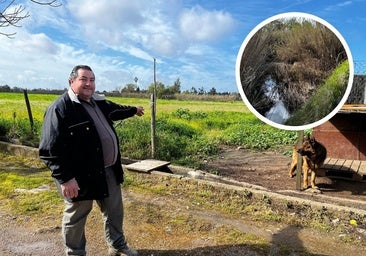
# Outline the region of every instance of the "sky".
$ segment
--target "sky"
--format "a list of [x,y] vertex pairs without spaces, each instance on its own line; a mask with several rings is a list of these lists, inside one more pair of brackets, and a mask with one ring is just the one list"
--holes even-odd
[[[206,92],[214,88],[219,92],[238,92],[235,77],[235,64],[240,48],[248,34],[260,23],[275,15],[290,12],[302,12],[317,16],[332,25],[342,36],[348,45],[354,61],[356,73],[366,72],[366,0],[278,0],[274,1],[260,0],[202,0],[83,0],[71,1],[59,0],[62,6],[55,8],[33,4],[29,1],[18,1],[14,3],[23,5],[31,16],[20,22],[21,27],[0,28],[1,32],[16,33],[12,39],[0,35],[0,84],[27,89],[41,88],[46,89],[63,89],[68,87],[68,77],[74,65],[83,64],[91,66],[96,76],[97,91],[107,91],[120,90],[127,84],[134,83],[135,78],[140,89],[146,89],[154,82],[154,58],[156,62],[156,80],[170,87],[179,78],[182,91],[203,88]],[[0,10],[4,9],[5,5],[4,1],[0,1]]]

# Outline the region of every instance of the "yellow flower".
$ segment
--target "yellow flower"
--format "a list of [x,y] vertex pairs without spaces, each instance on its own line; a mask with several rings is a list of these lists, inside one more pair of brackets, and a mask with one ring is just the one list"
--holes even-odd
[[349,225],[356,226],[358,225],[356,220],[352,219],[351,219],[349,223],[351,224]]

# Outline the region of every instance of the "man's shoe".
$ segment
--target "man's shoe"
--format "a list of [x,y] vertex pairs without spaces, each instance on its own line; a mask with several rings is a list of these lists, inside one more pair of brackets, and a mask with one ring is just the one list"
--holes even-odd
[[117,249],[119,250],[114,249],[110,249],[109,252],[109,256],[137,256],[138,254],[139,253],[135,250],[128,247],[124,247],[123,249]]

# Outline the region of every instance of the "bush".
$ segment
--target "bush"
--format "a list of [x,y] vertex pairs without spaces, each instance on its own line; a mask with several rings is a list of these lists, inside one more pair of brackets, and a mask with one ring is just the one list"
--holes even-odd
[[287,145],[292,145],[296,143],[297,135],[296,131],[288,131],[274,128],[270,126],[259,124],[253,125],[249,125],[242,123],[233,126],[229,129],[225,131],[222,137],[222,141],[227,145],[232,146],[243,146],[244,148],[258,150],[279,149]]
[[8,119],[0,118],[0,137],[1,137],[5,138],[8,132],[11,128],[12,126],[12,122]]
[[150,143],[151,139],[150,132],[150,124],[148,120],[137,118],[130,118],[132,119],[127,119],[123,121],[118,122],[115,127],[116,129],[117,135],[120,141],[120,146],[122,155],[134,159],[140,159],[149,158],[151,154],[151,147]]
[[29,120],[25,118],[19,119],[14,118],[13,121],[6,119],[0,119],[0,136],[3,140],[10,141],[14,143],[17,143],[33,147],[38,147],[39,143],[39,133],[42,124],[36,119],[33,124],[33,129],[31,128]]
[[[287,145],[292,145],[296,143],[297,133],[293,131],[286,131],[274,128],[263,123],[252,114],[234,113],[221,112],[217,111],[207,113],[200,111],[194,112],[187,109],[180,109],[171,113],[166,113],[156,121],[156,145],[155,158],[191,167],[199,167],[204,160],[217,156],[223,146],[242,146],[246,148],[256,150],[281,149]],[[128,157],[136,159],[151,158],[151,136],[150,123],[147,119],[132,118],[124,121],[124,125],[117,125],[117,132],[121,142],[122,154]]]

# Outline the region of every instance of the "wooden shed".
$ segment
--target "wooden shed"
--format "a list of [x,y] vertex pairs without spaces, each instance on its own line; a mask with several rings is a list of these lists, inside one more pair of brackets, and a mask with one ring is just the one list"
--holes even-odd
[[323,168],[325,172],[325,176],[330,176],[344,178],[361,181],[366,181],[366,101],[365,97],[366,81],[366,76],[355,76],[353,87],[350,95],[346,103],[339,112],[328,121],[321,125],[313,129],[313,136],[327,148],[327,158]]

